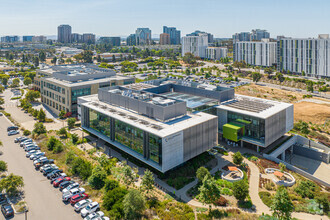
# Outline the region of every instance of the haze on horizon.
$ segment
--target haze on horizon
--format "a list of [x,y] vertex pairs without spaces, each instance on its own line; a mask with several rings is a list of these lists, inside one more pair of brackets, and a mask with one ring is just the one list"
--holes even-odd
[[0,0],[1,10],[0,36],[7,35],[57,35],[57,25],[64,24],[72,25],[72,33],[93,33],[99,36],[127,36],[135,31],[137,27],[149,27],[152,31],[153,36],[160,34],[164,25],[177,27],[182,32],[182,36],[195,30],[200,30],[212,33],[216,37],[230,37],[237,32],[246,32],[256,28],[269,30],[272,38],[282,34],[289,37],[315,37],[319,34],[330,33],[329,17],[330,1],[322,0],[309,1],[305,0],[252,0],[248,1],[244,0],[231,1],[217,0],[207,0],[203,1],[193,0],[170,0],[166,1],[144,0],[139,1],[133,0],[120,1],[116,0],[58,0],[54,1],[46,0],[18,0],[14,1]]

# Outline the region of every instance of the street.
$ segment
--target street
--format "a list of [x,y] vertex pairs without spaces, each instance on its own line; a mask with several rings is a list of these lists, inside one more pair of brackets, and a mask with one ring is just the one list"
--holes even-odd
[[[0,118],[0,139],[3,144],[2,150],[3,154],[0,158],[0,160],[4,160],[8,165],[8,172],[17,175],[22,176],[24,180],[24,184],[25,200],[29,208],[28,217],[29,220],[58,220],[73,219],[75,220],[82,219],[79,214],[74,212],[73,208],[70,204],[66,205],[62,202],[61,193],[57,188],[53,188],[49,181],[40,172],[35,170],[32,161],[25,157],[25,152],[18,144],[14,143],[14,139],[20,135],[11,136],[7,136],[6,128],[12,124],[2,115]],[[14,219],[18,219],[22,220],[26,218],[23,213],[15,216]],[[0,213],[0,219],[4,219],[3,215]]]

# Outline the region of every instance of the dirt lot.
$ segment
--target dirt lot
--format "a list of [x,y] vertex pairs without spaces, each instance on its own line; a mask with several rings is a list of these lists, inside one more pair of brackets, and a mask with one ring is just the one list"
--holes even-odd
[[[326,119],[330,118],[330,101],[325,99],[317,98],[303,99],[303,95],[301,93],[289,91],[252,84],[240,87],[235,89],[237,94],[252,96],[262,98],[291,103],[294,104],[294,118],[296,122],[300,120],[308,122],[312,122],[314,124],[321,124],[323,125]],[[328,102],[329,104],[320,104]],[[319,102],[321,103],[314,103]]]

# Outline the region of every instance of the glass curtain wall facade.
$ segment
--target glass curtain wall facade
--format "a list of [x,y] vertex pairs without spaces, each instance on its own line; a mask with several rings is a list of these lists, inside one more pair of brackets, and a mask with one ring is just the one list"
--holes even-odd
[[[114,120],[110,117],[94,110],[89,108],[89,122],[87,123],[89,127],[99,133],[104,135],[110,139],[113,134],[114,136],[114,140],[119,143],[133,150],[142,156],[146,159],[149,159],[156,163],[161,165],[162,161],[162,138],[152,134],[146,132],[140,129],[121,121],[116,119]],[[111,119],[114,124],[113,131],[111,128]]]
[[71,96],[72,105],[73,104],[77,104],[77,98],[81,96],[91,95],[91,88],[85,88],[81,89],[72,89]]
[[263,142],[265,141],[265,120],[263,119],[253,117],[236,113],[232,112],[228,112],[228,116],[227,117],[228,123],[237,121],[237,119],[246,120],[244,121],[248,121],[251,123],[244,123],[245,127],[245,133],[244,137],[246,137],[257,140]]

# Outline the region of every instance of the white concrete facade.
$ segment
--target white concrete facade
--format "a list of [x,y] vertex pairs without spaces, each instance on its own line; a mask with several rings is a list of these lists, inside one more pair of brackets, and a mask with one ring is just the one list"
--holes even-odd
[[216,60],[220,60],[220,58],[228,57],[227,56],[228,49],[224,47],[207,47],[206,50],[206,55],[205,55],[207,59]]
[[205,58],[206,53],[206,49],[208,46],[208,35],[206,34],[201,34],[198,36],[186,36],[182,38],[182,56],[183,56],[187,53],[191,53],[195,56],[198,57]]
[[236,42],[235,45],[234,57],[234,61],[240,61],[238,62],[244,61],[248,64],[256,66],[260,66],[269,67],[276,63],[276,42],[271,42],[270,43],[268,39],[264,39],[260,42]]
[[330,40],[329,35],[320,35],[318,39],[313,39],[283,38],[279,40],[277,44],[278,50],[278,55],[277,64],[278,71],[289,71],[293,73],[297,73],[302,74],[303,72],[307,75],[317,77],[317,76],[324,77],[330,77]]

